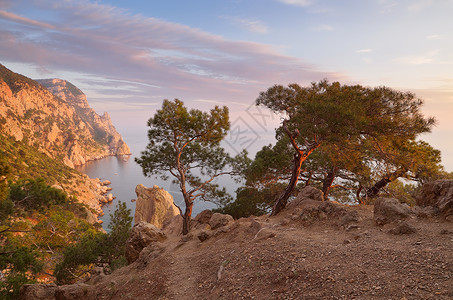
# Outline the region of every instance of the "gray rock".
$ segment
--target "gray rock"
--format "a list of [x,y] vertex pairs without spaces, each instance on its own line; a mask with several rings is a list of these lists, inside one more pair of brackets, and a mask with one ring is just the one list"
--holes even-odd
[[301,190],[295,199],[288,203],[287,207],[289,208],[298,206],[303,202],[307,200],[322,201],[324,201],[322,191],[314,187],[308,186]]
[[83,300],[92,298],[94,293],[94,286],[85,284],[75,284],[73,285],[67,285],[59,286],[55,293],[55,299],[58,300]]
[[203,242],[210,238],[212,234],[209,231],[205,230],[201,230],[197,235],[198,239],[202,242]]
[[55,298],[55,293],[57,289],[57,285],[53,284],[25,284],[20,288],[20,292],[19,299],[24,300],[54,300]]
[[409,207],[400,203],[397,199],[391,198],[378,198],[374,204],[374,219],[377,225],[382,225],[390,223],[397,221],[403,220],[409,217],[410,211]]
[[227,225],[230,223],[234,222],[234,220],[232,216],[231,215],[216,213],[214,213],[210,219],[209,222],[209,224],[213,230]]
[[134,225],[131,231],[129,238],[126,243],[126,251],[125,255],[127,260],[129,264],[135,261],[139,257],[140,253],[143,249],[149,245],[154,242],[160,242],[166,239],[166,235],[158,228],[152,224],[147,223],[142,221]]
[[353,210],[354,211],[349,211],[341,217],[340,222],[340,226],[346,226],[352,223],[356,223],[360,221],[361,221],[361,217],[359,215],[357,211]]
[[209,222],[211,218],[214,213],[210,210],[204,210],[198,214],[195,218],[194,220],[199,223],[204,224],[209,224]]
[[417,205],[422,207],[426,207],[430,206],[438,209],[440,214],[441,214],[447,218],[453,214],[453,180],[438,180],[424,184],[419,194],[417,195],[416,200]]
[[412,234],[416,232],[416,229],[412,226],[406,222],[402,222],[398,224],[393,228],[388,231],[388,232],[395,235]]

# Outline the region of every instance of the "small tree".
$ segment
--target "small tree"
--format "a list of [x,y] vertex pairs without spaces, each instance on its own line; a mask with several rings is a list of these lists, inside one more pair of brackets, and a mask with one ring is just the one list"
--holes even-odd
[[170,174],[179,185],[185,204],[185,212],[180,211],[183,218],[183,234],[187,234],[190,229],[190,222],[194,200],[198,198],[209,201],[229,197],[225,189],[219,189],[218,185],[213,184],[213,180],[222,175],[238,175],[243,165],[249,163],[245,151],[232,159],[219,144],[226,135],[230,127],[228,110],[227,106],[222,108],[217,106],[208,113],[195,109],[188,111],[181,100],[175,99],[174,101],[164,100],[162,107],[148,122],[150,129],[148,133],[149,143],[146,149],[136,161],[142,168],[145,176],[159,175],[164,179],[168,179]]

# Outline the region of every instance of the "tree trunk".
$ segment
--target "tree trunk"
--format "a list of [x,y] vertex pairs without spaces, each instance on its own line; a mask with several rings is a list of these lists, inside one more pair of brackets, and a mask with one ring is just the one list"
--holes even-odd
[[284,130],[290,140],[292,145],[295,150],[294,159],[294,164],[291,178],[289,183],[282,194],[276,199],[271,215],[274,216],[278,214],[281,210],[285,208],[287,203],[288,199],[294,190],[297,184],[301,169],[302,164],[314,150],[320,146],[320,141],[319,143],[315,137],[314,143],[309,147],[307,151],[302,151],[296,143],[296,139],[299,135],[299,131],[296,129],[293,134],[288,129],[286,124],[287,120],[284,120],[282,124]]
[[367,190],[366,195],[367,198],[373,198],[377,196],[381,189],[385,187],[388,183],[392,182],[402,176],[407,172],[407,169],[399,169],[394,172],[390,174],[386,174],[382,179],[375,183],[375,185]]
[[193,202],[189,200],[185,200],[186,204],[185,212],[183,218],[183,235],[187,235],[189,232],[190,231],[191,217],[193,205]]
[[300,176],[301,168],[302,164],[305,159],[302,159],[302,154],[298,153],[294,155],[294,164],[292,174],[290,181],[288,185],[285,189],[283,193],[279,196],[275,203],[272,211],[271,216],[277,215],[282,209],[286,207],[287,201],[290,196],[294,190],[296,185],[297,185],[299,174]]
[[324,178],[323,183],[322,189],[324,200],[328,200],[328,194],[332,185],[333,182],[336,176],[336,171],[337,173],[338,168],[334,167],[326,174],[328,175]]

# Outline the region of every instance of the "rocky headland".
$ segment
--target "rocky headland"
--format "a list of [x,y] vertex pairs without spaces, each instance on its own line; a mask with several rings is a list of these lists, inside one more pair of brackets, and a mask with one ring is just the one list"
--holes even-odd
[[[3,149],[5,157],[12,162],[13,170],[13,177],[18,178],[26,174],[28,170],[17,170],[31,168],[29,160],[15,166],[13,162],[17,161],[18,155],[34,157],[41,153],[70,168],[84,164],[88,161],[99,159],[109,156],[130,155],[130,149],[113,125],[108,113],[99,116],[89,105],[85,94],[79,89],[67,81],[59,79],[34,80],[13,72],[0,64],[0,133],[3,142],[11,144],[10,151]],[[54,164],[38,166],[47,171],[39,173],[45,176],[48,184],[59,186],[71,195],[75,195],[82,202],[88,205],[94,212],[93,220],[102,212],[101,205],[114,197],[110,195],[105,196],[106,187],[100,183],[98,179],[92,179],[75,171],[62,171],[61,166],[56,172]],[[19,145],[26,150],[13,151]],[[29,176],[34,172],[28,172]]]

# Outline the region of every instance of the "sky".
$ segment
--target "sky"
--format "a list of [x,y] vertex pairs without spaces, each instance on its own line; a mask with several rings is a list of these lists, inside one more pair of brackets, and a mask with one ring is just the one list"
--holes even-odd
[[421,137],[442,152],[443,162],[448,171],[453,171],[453,35],[453,0],[216,0],[172,0],[158,1],[118,0],[80,1],[62,0],[0,0],[0,62],[12,70],[34,79],[47,78],[59,78],[69,80],[85,93],[91,106],[100,113],[108,111],[115,125],[125,138],[134,134],[146,134],[146,121],[159,109],[163,99],[181,99],[188,107],[207,110],[216,105],[226,105],[230,108],[231,132],[226,143],[235,151],[246,148],[252,152],[273,141],[274,130],[281,118],[253,105],[259,93],[274,85],[296,83],[303,85],[324,79],[368,86],[387,86],[398,90],[411,91],[426,101],[422,111],[428,116],[436,116],[437,124],[432,133]]

